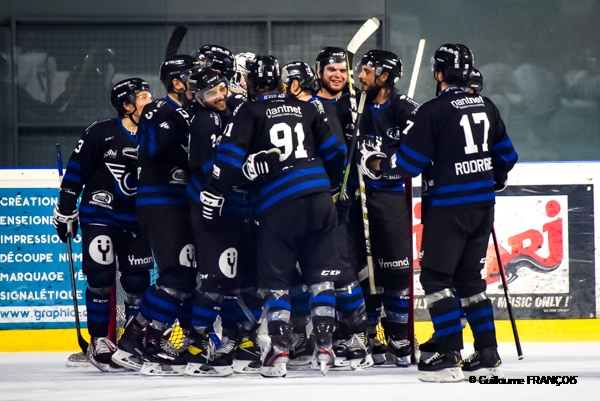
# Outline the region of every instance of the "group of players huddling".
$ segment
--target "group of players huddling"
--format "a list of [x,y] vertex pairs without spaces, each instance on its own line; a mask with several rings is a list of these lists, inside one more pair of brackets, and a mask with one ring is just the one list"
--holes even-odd
[[[496,190],[502,188],[517,157],[495,105],[480,94],[483,80],[474,66],[472,53],[465,45],[445,44],[435,51],[432,68],[437,85],[436,97],[420,106],[393,87],[402,76],[402,62],[392,51],[370,50],[361,58],[359,79],[366,98],[355,160],[346,160],[356,121],[351,110],[346,55],[342,48],[326,47],[316,56],[315,71],[306,62],[293,62],[281,67],[275,57],[232,52],[218,45],[204,45],[193,55],[178,55],[162,62],[159,77],[168,94],[154,101],[148,83],[138,77],[120,81],[112,90],[111,101],[119,117],[94,122],[85,131],[67,165],[54,218],[61,240],[75,236],[80,223],[83,248],[83,270],[88,280],[86,299],[90,362],[104,372],[128,369],[151,375],[227,376],[235,373],[282,377],[289,369],[316,368],[326,374],[331,367],[361,369],[388,362],[406,368],[414,351],[408,339],[410,281],[413,277],[409,219],[411,215],[404,199],[404,180],[423,174],[421,280],[436,333],[421,348],[421,381],[460,381],[466,372],[500,375],[492,307],[480,274],[492,226]],[[117,265],[125,295],[126,328],[115,346],[108,338],[110,292],[115,282]],[[363,216],[358,198],[359,174],[364,177],[375,271],[376,295],[368,290]],[[476,352],[463,361],[461,316],[465,315],[474,333]],[[346,164],[352,165],[346,191],[339,193]],[[385,331],[385,345],[375,337],[380,321]],[[150,286],[150,271],[155,265],[159,276]],[[173,341],[174,326],[186,336]]]

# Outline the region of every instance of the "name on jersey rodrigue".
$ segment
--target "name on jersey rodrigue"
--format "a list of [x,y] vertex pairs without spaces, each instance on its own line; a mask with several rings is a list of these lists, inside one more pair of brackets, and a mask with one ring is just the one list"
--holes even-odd
[[295,106],[282,105],[266,109],[266,115],[268,118],[279,117],[285,115],[293,115],[298,117],[302,117],[302,112],[300,106]]

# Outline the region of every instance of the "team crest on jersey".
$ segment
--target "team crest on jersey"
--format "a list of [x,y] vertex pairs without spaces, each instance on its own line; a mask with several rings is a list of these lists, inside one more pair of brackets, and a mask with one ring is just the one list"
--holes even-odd
[[391,127],[393,128],[389,128],[386,132],[386,135],[392,139],[396,140],[400,140],[400,132],[401,134],[399,127]]
[[101,265],[109,265],[114,263],[114,254],[112,241],[110,237],[105,235],[99,235],[94,238],[90,243],[88,250],[89,254],[93,261]]
[[135,183],[134,176],[129,172],[126,173],[126,169],[124,165],[120,164],[112,163],[105,163],[107,167],[117,182],[119,190],[126,196],[135,196],[137,192],[137,187]]
[[107,208],[112,208],[110,205],[112,204],[113,198],[114,198],[112,194],[106,191],[97,191],[93,193],[91,200],[89,203],[95,205]]
[[173,184],[187,185],[189,178],[187,172],[183,169],[179,168],[175,168],[171,170],[171,178],[170,183]]
[[181,266],[188,267],[194,267],[194,246],[191,244],[186,244],[188,245],[184,246],[180,252],[179,258],[179,262]]
[[236,277],[237,271],[237,267],[238,253],[236,249],[231,247],[224,251],[221,255],[219,259],[219,267],[222,273],[228,278],[232,278]]
[[117,156],[117,151],[112,149],[108,149],[104,154],[104,158],[116,158]]

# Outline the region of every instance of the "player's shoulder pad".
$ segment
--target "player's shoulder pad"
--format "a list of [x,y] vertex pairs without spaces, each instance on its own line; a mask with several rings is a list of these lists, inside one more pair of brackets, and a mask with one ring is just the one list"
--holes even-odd
[[418,103],[411,98],[403,94],[399,96],[399,100],[405,102],[409,103],[411,105],[416,108],[419,107],[419,103]]
[[112,127],[115,123],[115,119],[102,119],[92,122],[85,130],[85,135],[101,134],[107,132],[109,132]]

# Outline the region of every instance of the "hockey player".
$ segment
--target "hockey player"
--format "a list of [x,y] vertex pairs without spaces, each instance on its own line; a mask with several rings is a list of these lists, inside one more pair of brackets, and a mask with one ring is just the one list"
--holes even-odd
[[[410,364],[411,347],[408,340],[409,288],[412,277],[412,252],[410,244],[409,219],[410,214],[404,201],[404,181],[398,174],[386,174],[378,181],[365,176],[366,194],[377,294],[373,295],[367,290],[365,296],[367,310],[369,335],[373,346],[373,357],[375,364],[385,363],[386,356],[398,366],[405,367]],[[406,125],[407,118],[417,105],[412,99],[397,93],[393,85],[402,77],[402,63],[396,54],[383,50],[370,50],[362,57],[359,79],[367,96],[365,106],[359,128],[361,148],[385,152],[398,146],[402,127]],[[366,252],[361,203],[355,201],[350,211],[349,230],[350,260],[363,285],[367,284]],[[349,98],[346,94],[338,103],[338,109],[343,111],[342,127],[352,126]],[[380,319],[382,302],[386,318],[383,322],[387,343],[387,348],[376,339],[376,328]],[[349,191],[358,200],[358,182],[356,169],[349,174]]]
[[[110,308],[109,298],[115,284],[117,261],[121,274],[120,281],[125,293],[125,312],[127,317],[134,317],[139,309],[143,295],[150,283],[149,269],[153,268],[152,253],[146,236],[142,234],[135,217],[135,199],[137,183],[138,133],[138,123],[144,106],[152,101],[149,84],[140,78],[129,78],[116,84],[111,93],[111,103],[119,114],[118,118],[94,121],[85,131],[69,160],[64,178],[61,184],[59,202],[54,212],[54,225],[61,240],[66,243],[67,237],[74,238],[81,222],[82,248],[82,269],[87,278],[86,301],[88,329],[91,339],[87,354],[91,363],[103,372],[119,370],[118,366],[111,363],[111,357],[117,347],[108,339]],[[77,201],[83,190],[83,194],[78,210]]]
[[[246,218],[248,214],[245,189],[237,188],[225,196],[225,203],[218,224],[211,224],[211,220],[203,217],[201,193],[206,186],[211,175],[217,146],[221,139],[229,111],[226,104],[228,88],[226,78],[210,68],[206,67],[190,77],[191,90],[200,106],[195,113],[190,128],[190,158],[189,162],[192,176],[186,192],[191,203],[191,216],[194,233],[198,267],[198,274],[201,279],[201,285],[197,288],[193,304],[191,344],[188,348],[186,374],[194,376],[226,376],[233,373],[233,354],[237,331],[235,315],[231,318],[223,313],[223,298],[243,286],[257,288],[246,281],[254,281],[256,275],[253,250],[251,246],[246,246],[251,241],[248,234]],[[222,332],[219,337],[212,328],[218,314],[222,317]],[[254,319],[261,318],[259,313]],[[260,302],[255,310],[260,308]]]
[[[504,377],[498,367],[501,363],[497,350],[492,304],[485,291],[486,283],[481,277],[494,217],[495,189],[503,189],[509,172],[518,159],[497,108],[488,98],[470,92],[466,89],[473,66],[473,55],[465,45],[445,44],[436,50],[433,60],[433,76],[437,84],[437,97],[425,103],[411,115],[404,130],[402,145],[393,152],[373,152],[362,157],[361,169],[375,179],[384,174],[400,174],[407,177],[423,174],[423,196],[422,219],[424,225],[421,255],[421,280],[434,327],[437,351],[432,357],[419,363],[420,381],[453,382],[464,379],[463,371],[472,372],[483,368],[485,374]],[[475,353],[463,362],[460,351],[463,347],[459,308],[462,304],[473,332]],[[453,287],[460,298],[460,304],[454,296]]]
[[[329,251],[336,248],[335,230],[337,217],[331,194],[331,182],[340,182],[347,148],[331,131],[314,106],[282,95],[279,64],[273,56],[257,56],[255,61],[249,64],[248,95],[253,101],[240,106],[227,127],[217,150],[217,155],[210,184],[200,195],[206,208],[204,214],[215,218],[220,215],[224,200],[223,195],[242,179],[242,164],[248,154],[267,151],[276,146],[281,153],[279,159],[283,164],[282,170],[254,182],[257,193],[255,207],[256,218],[259,223],[257,244],[259,289],[265,300],[264,313],[268,335],[262,337],[264,341],[261,373],[265,376],[285,376],[288,358],[290,335],[290,301],[289,290],[297,260],[302,267],[304,279],[311,293],[311,313],[315,336],[315,361],[325,373],[333,363],[332,336],[335,312],[335,290],[329,274],[339,268],[338,254]],[[248,162],[243,171],[257,171],[254,167],[247,170]]]
[[317,98],[325,102],[335,103],[341,96],[348,82],[348,74],[346,62],[346,54],[343,48],[336,47],[324,47],[317,55],[315,63],[315,69],[320,86],[320,89],[316,92]]
[[[352,201],[339,199],[339,183],[331,183],[334,188],[332,195],[336,201],[336,207],[338,211],[338,227],[337,232],[340,260],[339,273],[333,276],[335,287],[338,324],[342,329],[337,331],[343,333],[333,347],[336,354],[336,366],[367,367],[372,365],[372,358],[368,354],[367,341],[365,336],[366,328],[366,312],[362,290],[353,271],[348,259],[347,222],[347,213]],[[298,61],[289,63],[282,68],[282,78],[287,96],[313,104],[339,139],[344,142],[342,129],[339,123],[336,107],[328,102],[323,102],[314,94],[318,88],[318,84],[315,74],[310,66],[306,63]],[[298,287],[305,288],[303,283],[291,290],[292,308],[292,325],[298,341],[292,343],[290,364],[302,362],[302,351],[296,354],[296,350],[304,350],[304,354],[311,349],[308,335],[310,331],[305,328],[309,320],[310,310],[308,303],[309,294],[305,291],[299,291]]]
[[[179,317],[182,329],[189,325],[189,316],[185,321],[181,315],[185,300],[191,309],[191,298],[195,285],[196,272],[194,258],[193,236],[189,216],[189,204],[185,196],[185,191],[189,178],[187,146],[188,148],[189,118],[186,108],[192,98],[188,80],[193,71],[198,70],[198,62],[194,57],[187,55],[178,55],[164,61],[160,68],[160,78],[167,92],[166,96],[147,105],[144,109],[140,123],[140,149],[138,173],[138,195],[136,203],[136,214],[142,228],[147,234],[151,245],[158,272],[157,282],[146,291],[139,316],[130,320],[118,345],[120,352],[113,359],[116,363],[129,368],[140,369],[143,374],[157,375],[164,374],[182,374],[186,366],[185,349],[180,343],[175,344],[169,341],[174,322]],[[145,327],[145,336],[143,356],[145,363],[142,367],[139,360],[140,338]]]
[[234,61],[234,75],[230,83],[230,89],[235,92],[244,96],[244,98],[247,98],[247,88],[246,84],[247,78],[247,74],[246,63],[255,59],[256,55],[254,53],[246,52],[235,54]]
[[[233,53],[224,47],[216,45],[204,45],[196,51],[201,65],[212,68],[220,73],[229,81],[233,79],[236,73],[235,68],[235,61]],[[238,106],[245,101],[244,95],[231,91],[228,84],[227,89],[227,106],[232,112]]]

